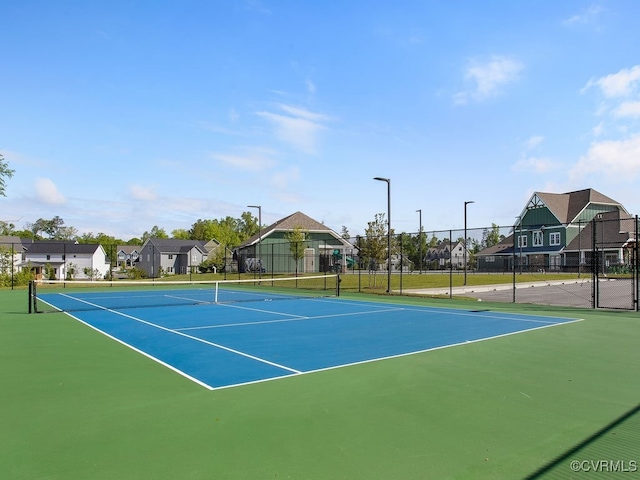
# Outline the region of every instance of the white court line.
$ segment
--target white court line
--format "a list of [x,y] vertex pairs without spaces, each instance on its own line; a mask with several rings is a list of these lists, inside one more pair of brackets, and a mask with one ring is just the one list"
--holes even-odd
[[153,327],[178,335],[233,353],[285,370],[294,373],[301,373],[300,371],[267,360],[223,345],[201,339],[157,324],[120,312],[70,296],[66,294],[60,294],[63,296],[89,305],[99,309],[107,311],[114,314],[122,316]]
[[[442,307],[420,306],[408,304],[398,303],[398,309],[410,310],[415,311],[437,313],[445,315],[472,316],[471,317],[491,318],[509,320],[552,324],[559,323],[555,320],[562,320],[562,323],[568,323],[563,320],[573,321],[578,319],[568,317],[546,316],[544,315],[523,313],[519,314],[512,312],[491,312],[490,310],[484,311],[474,312],[464,309],[458,309],[447,307]],[[358,305],[378,305],[378,302],[352,301],[350,299],[338,300],[323,300],[327,302],[336,303],[343,301]],[[524,317],[534,317],[532,318],[519,318],[511,315],[521,315]],[[484,313],[493,313],[496,315],[487,315]],[[543,320],[547,318],[551,320]]]
[[[129,315],[64,294],[60,294],[69,298],[118,315],[194,340],[256,360],[292,372],[297,376],[396,358],[449,348],[518,334],[541,329],[579,322],[585,319],[565,319],[565,317],[547,317],[557,319],[557,322],[529,320],[513,317],[494,317],[500,319],[545,323],[545,325],[523,330],[472,340],[394,355],[376,358],[307,371],[300,371],[287,367],[220,345],[197,338]],[[214,387],[203,382],[151,355],[133,346],[64,311],[68,315],[93,329],[172,370],[181,375],[210,390],[217,390],[259,383],[290,377],[289,374],[239,383]],[[380,305],[380,310],[375,311],[328,315],[323,317],[384,313],[390,311],[414,310],[424,312],[428,311],[446,314],[453,314],[479,317],[483,318],[495,316],[480,315],[463,310],[427,307],[423,308],[405,304],[407,308],[402,306],[390,308],[385,305]],[[324,316],[313,317],[289,316],[298,318],[269,321],[265,323],[292,321],[319,318]],[[282,313],[233,305],[223,305],[237,308],[241,308],[269,313],[281,314]],[[379,306],[374,302],[354,302],[370,306]],[[530,315],[539,318],[546,318],[540,315]],[[337,301],[325,300],[334,303]],[[59,309],[53,305],[49,304],[54,308]]]
[[[397,311],[406,310],[403,308],[391,308],[393,309],[371,311],[367,311],[347,313],[333,314],[313,316],[293,316],[296,318],[291,318],[271,320],[265,320],[249,322],[223,324],[217,325],[210,325],[191,327],[177,328],[176,331],[184,331],[205,329],[224,328],[239,326],[255,325],[277,323],[282,323],[306,320],[311,320],[327,318],[342,317],[364,315],[371,315],[393,311]],[[280,313],[263,310],[258,310],[262,312],[278,314]]]
[[[337,365],[318,369],[300,372],[297,376],[332,370],[359,365],[409,356],[471,344],[529,332],[542,329],[555,327],[583,321],[585,319],[572,319],[570,321],[544,325],[528,329],[511,332],[483,338],[439,346],[421,350],[407,352],[400,354],[374,358],[366,360]],[[218,390],[242,386],[249,384],[263,382],[285,378],[289,378],[291,376],[285,376],[277,378],[262,379],[257,381],[228,385],[217,387],[213,387],[212,390]]]

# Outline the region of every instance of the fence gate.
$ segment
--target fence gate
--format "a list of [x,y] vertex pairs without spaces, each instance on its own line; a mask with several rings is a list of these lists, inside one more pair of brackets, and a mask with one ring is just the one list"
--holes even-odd
[[607,219],[605,215],[599,215],[591,222],[592,234],[592,249],[591,258],[593,307],[598,308],[633,310],[639,311],[639,279],[638,233],[638,216],[627,219]]

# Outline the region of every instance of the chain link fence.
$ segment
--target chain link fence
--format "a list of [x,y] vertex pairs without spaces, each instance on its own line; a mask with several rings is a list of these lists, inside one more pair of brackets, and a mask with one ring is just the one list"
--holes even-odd
[[[357,270],[352,272],[365,277],[358,282],[358,291],[364,292],[376,289],[398,294],[473,298],[478,300],[580,307],[638,310],[639,287],[638,272],[638,216],[620,216],[617,211],[598,215],[591,221],[568,225],[538,226],[496,226],[463,230],[443,230],[381,237],[359,237],[354,239]],[[387,248],[379,247],[391,243],[391,257],[386,255]]]
[[240,250],[221,245],[208,252],[186,247],[173,251],[161,251],[149,244],[150,251],[105,244],[97,256],[77,255],[70,243],[45,242],[50,250],[43,247],[34,255],[32,242],[0,242],[0,286],[9,287],[27,284],[30,278],[82,279],[155,278],[160,276],[186,274],[192,276],[207,272],[223,273],[225,278],[240,278],[247,275],[261,277],[326,273],[339,273],[343,275],[342,290],[355,292],[431,296],[451,298],[465,297],[476,300],[599,308],[638,310],[639,287],[638,216],[622,216],[616,211],[596,215],[593,220],[565,225],[520,225],[433,231],[375,236],[359,236],[344,242],[308,239],[294,244],[286,240],[265,242]]

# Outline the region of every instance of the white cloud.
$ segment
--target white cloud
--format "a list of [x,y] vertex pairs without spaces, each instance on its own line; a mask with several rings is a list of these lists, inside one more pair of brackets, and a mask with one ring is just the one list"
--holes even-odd
[[487,60],[473,59],[469,62],[465,74],[465,78],[472,86],[468,89],[456,93],[453,98],[455,104],[466,104],[470,100],[474,100],[481,101],[499,95],[502,91],[503,87],[519,78],[520,74],[524,67],[520,62],[510,57],[493,55]]
[[544,140],[544,137],[539,135],[534,135],[529,138],[525,143],[525,147],[530,150],[535,148],[539,146]]
[[49,205],[61,205],[67,202],[67,200],[58,190],[55,183],[47,178],[36,178],[36,195],[40,201]]
[[523,158],[516,163],[513,167],[513,171],[533,172],[539,174],[547,173],[557,168],[557,164],[552,160],[548,158],[542,157],[537,157],[534,156],[530,157]]
[[129,192],[132,198],[136,200],[151,201],[155,201],[158,197],[155,191],[155,187],[151,186],[145,186],[134,184],[129,186]]
[[263,171],[273,166],[275,162],[270,157],[271,152],[267,150],[250,150],[243,154],[238,154],[220,153],[214,152],[210,154],[211,158],[218,160],[231,167],[246,171],[257,172]]
[[636,65],[630,69],[623,69],[616,73],[612,74],[596,79],[591,79],[580,92],[583,93],[591,87],[598,87],[603,95],[608,98],[619,97],[627,97],[633,94],[636,90],[636,88],[640,82],[640,65]]
[[567,25],[580,24],[586,24],[591,22],[596,19],[599,14],[605,10],[602,7],[597,5],[591,5],[579,13],[565,20],[563,23]]
[[617,181],[633,181],[640,173],[640,133],[631,136],[627,139],[618,141],[610,140],[593,143],[585,156],[581,157],[579,161],[575,164],[571,171],[571,178],[580,178],[592,174],[601,175]]
[[306,82],[307,89],[309,93],[309,94],[313,95],[315,94],[317,89],[315,83],[310,79],[306,79],[305,84]]
[[599,124],[595,126],[592,130],[592,133],[594,137],[598,137],[602,135],[604,132],[605,127],[603,122],[600,122]]
[[300,108],[280,103],[279,108],[284,111],[287,115],[264,111],[255,113],[259,116],[268,120],[275,128],[275,135],[282,141],[305,153],[315,153],[318,133],[325,128],[320,122],[327,121],[329,117]]
[[618,106],[618,107],[614,112],[614,116],[619,117],[640,117],[640,101],[630,101],[628,102],[624,102]]

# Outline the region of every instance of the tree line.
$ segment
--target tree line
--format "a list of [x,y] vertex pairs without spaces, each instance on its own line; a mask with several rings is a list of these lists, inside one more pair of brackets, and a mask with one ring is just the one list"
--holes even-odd
[[97,233],[89,232],[80,234],[75,227],[66,225],[64,220],[58,216],[48,219],[40,218],[32,222],[25,222],[23,229],[17,229],[15,225],[6,221],[0,221],[0,235],[11,236],[35,240],[70,241],[86,244],[117,245],[142,245],[148,238],[169,238],[191,240],[208,241],[214,239],[224,245],[237,245],[259,232],[258,219],[248,211],[242,213],[240,218],[227,217],[220,219],[199,219],[193,223],[190,229],[174,229],[169,235],[165,229],[155,225],[149,230],[144,232],[141,237],[135,237],[127,239],[118,238],[101,232]]

